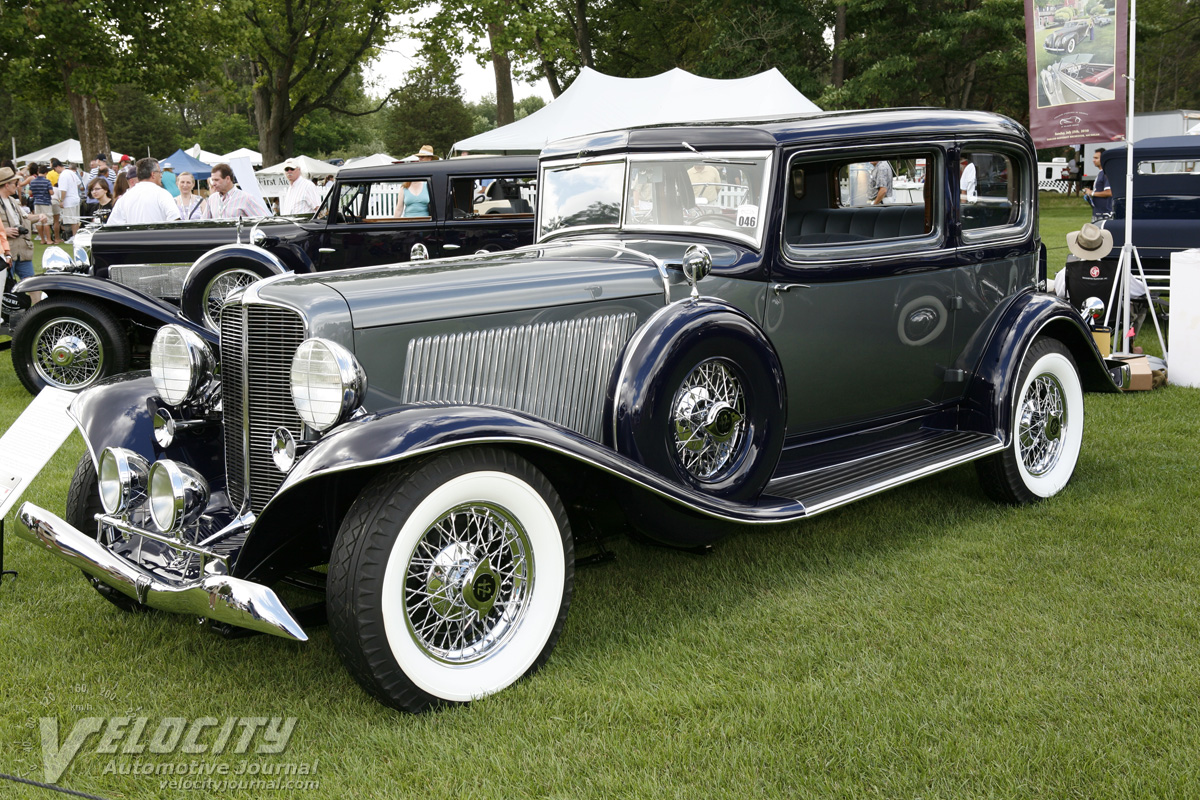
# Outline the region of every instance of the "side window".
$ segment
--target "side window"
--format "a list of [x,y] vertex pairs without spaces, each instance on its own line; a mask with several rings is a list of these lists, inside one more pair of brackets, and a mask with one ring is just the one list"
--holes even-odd
[[864,248],[893,248],[897,241],[922,239],[935,233],[941,199],[933,169],[939,163],[937,153],[926,151],[885,151],[848,158],[813,160],[797,158],[790,163],[787,178],[788,199],[785,219],[784,242],[789,256],[796,259],[850,256]]
[[536,200],[536,177],[532,175],[514,176],[462,176],[451,179],[451,204],[453,217],[458,220],[480,216],[532,217]]
[[395,181],[371,183],[365,218],[368,221],[378,221],[402,219],[427,220],[431,217],[431,182],[426,178],[416,178],[405,182]]
[[1009,227],[1020,224],[1022,216],[1024,177],[1017,172],[1017,160],[1002,152],[966,149],[961,152],[958,175],[960,218],[964,231]]
[[342,184],[335,202],[334,221],[345,223],[361,222],[364,216],[363,208],[368,186],[367,184]]

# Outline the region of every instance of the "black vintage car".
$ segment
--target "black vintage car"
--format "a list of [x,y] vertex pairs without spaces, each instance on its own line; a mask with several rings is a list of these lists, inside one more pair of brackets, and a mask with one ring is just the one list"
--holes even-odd
[[[310,218],[280,217],[242,221],[201,221],[85,229],[73,239],[74,257],[56,248],[46,250],[43,275],[21,282],[18,293],[45,292],[49,297],[26,311],[13,332],[13,363],[22,384],[33,393],[48,385],[77,390],[134,366],[143,365],[155,330],[166,323],[193,324],[202,336],[215,338],[219,308],[229,293],[260,278],[289,271],[303,273],[505,250],[532,242],[537,161],[532,157],[477,157],[342,170],[319,211]],[[427,183],[429,192],[428,214],[403,217],[402,185],[407,182]]]
[[1044,48],[1047,52],[1072,54],[1086,35],[1090,23],[1084,19],[1072,21],[1048,35],[1044,41]]
[[[543,152],[539,176],[538,243],[514,251],[418,265],[272,277],[246,288],[221,310],[220,354],[180,325],[162,327],[154,342],[149,373],[133,373],[81,392],[69,411],[88,446],[67,496],[65,518],[28,502],[19,509],[22,536],[83,570],[99,592],[122,609],[155,608],[203,617],[220,632],[249,629],[304,642],[308,621],[273,590],[283,580],[325,583],[330,643],[363,689],[386,704],[412,711],[498,692],[545,663],[562,631],[572,597],[576,533],[616,530],[622,519],[653,540],[680,548],[710,544],[738,523],[777,528],[925,476],[974,463],[986,493],[1003,502],[1027,503],[1053,497],[1071,480],[1083,445],[1084,390],[1117,391],[1114,376],[1075,309],[1044,291],[1045,251],[1038,239],[1034,143],[1017,122],[991,114],[922,109],[820,114],[763,122],[639,128],[556,143]],[[923,162],[924,189],[893,205],[872,206],[866,186],[871,165],[884,159],[897,171]],[[966,198],[958,191],[963,158],[991,179]]]

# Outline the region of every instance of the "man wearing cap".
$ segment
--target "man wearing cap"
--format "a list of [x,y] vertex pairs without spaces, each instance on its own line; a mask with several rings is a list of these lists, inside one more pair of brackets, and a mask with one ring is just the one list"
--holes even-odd
[[109,185],[109,193],[112,194],[116,178],[116,170],[110,167],[108,161],[108,157],[102,153],[96,156],[91,163],[91,169],[88,175],[87,184],[90,185],[93,180],[98,177],[104,177]]
[[209,182],[213,190],[206,202],[201,217],[209,219],[236,219],[240,217],[258,217],[269,216],[269,213],[259,200],[252,195],[236,187],[232,169],[229,164],[221,163],[213,167]]
[[168,161],[161,163],[162,173],[162,186],[175,198],[179,196],[180,192],[177,185],[172,163]]
[[18,175],[10,167],[0,167],[0,222],[4,227],[11,251],[13,272],[18,279],[32,277],[34,273],[32,260],[34,253],[31,231],[34,224],[49,222],[45,214],[31,217],[25,208],[16,198],[18,190]]
[[80,222],[80,209],[82,186],[79,176],[75,172],[73,166],[69,163],[61,167],[56,194],[61,210],[61,220],[63,228],[70,230],[69,236],[74,236],[78,229]]
[[159,222],[179,220],[181,216],[179,208],[170,194],[162,185],[162,173],[159,163],[154,158],[144,158],[137,163],[137,182],[117,200],[107,222],[108,225],[148,224]]
[[289,182],[289,186],[281,200],[279,212],[283,215],[310,215],[315,213],[321,202],[321,196],[315,185],[303,175],[299,162],[293,159],[287,159],[284,164],[284,172]]

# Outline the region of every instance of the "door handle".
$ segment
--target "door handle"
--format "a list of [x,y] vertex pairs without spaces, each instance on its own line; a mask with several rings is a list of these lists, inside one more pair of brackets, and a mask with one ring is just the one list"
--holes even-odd
[[776,296],[789,291],[794,288],[810,288],[810,286],[805,284],[788,284],[774,283],[771,288]]
[[333,248],[323,247],[318,249],[319,254],[329,254],[337,251]]
[[455,244],[443,244],[443,250],[455,250],[460,249],[461,245]]

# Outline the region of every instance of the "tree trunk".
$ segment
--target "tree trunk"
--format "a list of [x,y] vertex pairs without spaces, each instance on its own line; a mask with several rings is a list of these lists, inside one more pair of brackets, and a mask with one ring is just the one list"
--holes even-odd
[[586,0],[575,0],[575,27],[576,41],[581,61],[581,66],[585,67],[594,68],[594,64],[590,39],[590,33],[587,18],[587,5]]
[[85,167],[96,154],[104,153],[111,159],[111,152],[101,109],[95,97],[88,95],[81,95],[74,92],[71,87],[71,67],[63,65],[64,88],[69,107],[76,125],[81,145],[83,163]]
[[488,23],[488,30],[496,87],[497,123],[499,127],[512,123],[515,118],[514,101],[511,68],[511,59],[507,52],[502,51],[496,44],[502,40],[503,29],[500,23]]
[[845,69],[842,51],[845,39],[846,25],[846,7],[844,2],[839,2],[835,8],[835,21],[833,39],[832,68],[831,82],[834,87],[842,87],[845,77]]
[[254,117],[258,130],[258,138],[259,148],[265,165],[276,164],[285,158],[284,149],[290,150],[291,134],[284,136],[287,125],[286,113],[289,109],[289,99],[285,80],[280,87],[280,80],[268,78],[265,82],[258,80],[263,75],[256,65],[251,68],[257,83],[253,91]]
[[961,100],[958,107],[966,109],[970,100],[976,73],[976,61],[971,61],[968,67],[967,73],[964,79],[964,84],[961,95]]

